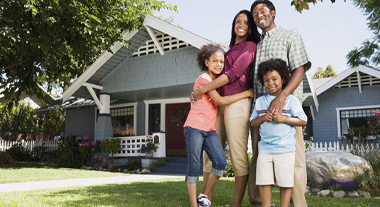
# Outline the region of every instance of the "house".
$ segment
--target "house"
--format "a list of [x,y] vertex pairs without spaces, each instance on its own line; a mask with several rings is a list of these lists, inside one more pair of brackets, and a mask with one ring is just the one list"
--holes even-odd
[[[346,140],[343,134],[347,134],[349,127],[359,127],[367,124],[367,117],[374,116],[375,111],[380,110],[380,71],[372,68],[361,65],[357,67],[347,69],[334,78],[317,79],[312,81],[315,88],[315,93],[318,99],[319,106],[319,110],[314,110],[313,133],[314,142],[338,142],[345,144]],[[377,142],[380,140],[375,137],[369,137]]]
[[[195,81],[201,73],[196,63],[196,55],[201,46],[213,42],[204,38],[152,16],[147,15],[143,25],[143,29],[123,33],[123,39],[129,41],[129,46],[124,46],[118,42],[111,47],[112,53],[105,51],[62,95],[62,102],[65,106],[66,112],[65,130],[67,134],[75,134],[81,136],[88,135],[96,140],[102,140],[116,133],[124,137],[137,137],[144,138],[147,134],[160,133],[166,136],[161,149],[165,149],[160,156],[186,156],[185,142],[183,138],[183,125],[191,106],[189,98]],[[311,111],[315,103],[316,97],[310,84],[310,77],[305,74],[304,83],[304,105]],[[137,139],[126,138],[124,151],[134,155],[138,153],[141,142]],[[227,51],[227,47],[222,47]]]

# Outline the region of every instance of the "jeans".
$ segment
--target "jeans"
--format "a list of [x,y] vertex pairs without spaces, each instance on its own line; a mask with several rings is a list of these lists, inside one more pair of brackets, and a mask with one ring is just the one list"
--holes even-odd
[[199,176],[199,171],[201,167],[202,157],[202,152],[204,149],[210,159],[212,163],[212,168],[211,173],[222,177],[227,164],[223,148],[220,141],[218,136],[214,130],[208,132],[196,129],[189,127],[184,127],[184,135],[186,143],[186,148],[188,160],[188,164],[186,177],[185,181],[190,183],[194,183],[198,182]]

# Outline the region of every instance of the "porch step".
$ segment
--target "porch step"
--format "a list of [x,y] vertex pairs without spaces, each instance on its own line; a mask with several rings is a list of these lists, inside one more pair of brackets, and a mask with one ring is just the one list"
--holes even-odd
[[[171,174],[182,175],[186,175],[187,171],[187,166],[188,162],[187,161],[187,157],[170,157],[168,161],[164,162],[160,167],[156,168],[154,168],[151,170],[152,174]],[[202,175],[203,173],[203,165],[199,172],[199,175]]]

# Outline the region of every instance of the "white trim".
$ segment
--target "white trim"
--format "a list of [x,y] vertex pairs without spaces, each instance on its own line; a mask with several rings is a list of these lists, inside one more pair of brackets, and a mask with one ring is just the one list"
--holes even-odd
[[161,104],[161,109],[160,114],[161,112],[160,121],[160,131],[165,131],[165,126],[166,128],[165,122],[166,104],[179,103],[191,103],[189,98],[187,96],[186,98],[182,98],[164,99],[150,100],[146,100],[142,101],[145,103],[145,134],[148,134],[148,130],[149,122],[148,124],[149,118],[149,104]]
[[[310,75],[309,71],[307,71],[306,74],[307,82],[308,82],[312,97],[317,111],[318,113],[319,107],[319,103],[317,98],[316,91],[314,88],[314,87],[311,76]],[[314,118],[313,119],[314,121]]]
[[89,83],[84,83],[81,85],[87,87],[88,86],[92,88],[98,89],[99,90],[103,90],[103,86],[98,85]]
[[358,84],[359,93],[362,93],[362,88],[361,79],[360,72],[357,70],[356,72]]
[[311,114],[313,120],[315,120],[314,109],[313,111],[313,106],[310,106],[310,110]]
[[104,109],[104,105],[101,103],[92,87],[90,86],[86,86],[86,87],[90,93],[96,104],[100,110],[101,111],[105,110]]
[[375,108],[379,108],[380,106],[380,105],[368,105],[366,106],[359,106],[345,107],[341,107],[335,108],[337,112],[337,123],[338,135],[338,139],[341,139],[342,137],[341,133],[340,116],[340,111],[345,110],[353,110],[360,109]]
[[161,55],[164,55],[164,50],[160,44],[159,43],[154,32],[151,30],[149,26],[145,25],[144,25],[146,30],[147,30],[155,45],[159,51]]

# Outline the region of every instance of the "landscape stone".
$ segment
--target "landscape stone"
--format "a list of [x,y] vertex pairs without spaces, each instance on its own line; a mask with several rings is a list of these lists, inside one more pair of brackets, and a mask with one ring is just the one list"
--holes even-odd
[[359,197],[359,193],[356,191],[350,191],[350,193],[349,191],[347,195],[350,197]]
[[345,191],[334,191],[333,193],[333,197],[337,198],[341,198],[345,197],[346,194]]
[[306,154],[307,175],[309,179],[313,179],[319,183],[328,182],[332,180],[341,182],[345,182],[354,181],[357,176],[364,173],[365,168],[371,171],[373,170],[369,162],[362,158],[343,151],[330,151],[324,152],[308,151]]
[[321,191],[320,190],[319,188],[313,188],[312,190],[311,188],[311,193],[315,195],[319,195],[317,194]]
[[322,190],[317,194],[323,197],[328,197],[330,194],[330,190]]

